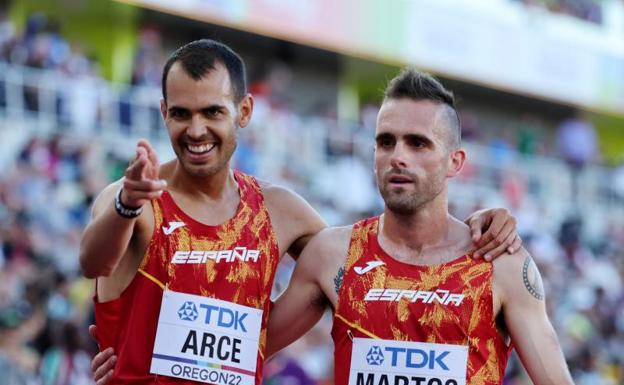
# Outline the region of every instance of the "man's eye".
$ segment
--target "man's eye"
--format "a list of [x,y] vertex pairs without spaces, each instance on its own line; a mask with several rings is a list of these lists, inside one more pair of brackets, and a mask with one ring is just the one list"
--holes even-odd
[[206,109],[204,113],[209,117],[217,117],[221,115],[222,113],[221,109],[215,108],[209,108],[211,109]]
[[394,143],[394,141],[390,138],[380,138],[377,142],[379,147],[389,147],[393,145]]
[[187,115],[185,111],[179,110],[171,110],[170,114],[172,118],[185,118]]

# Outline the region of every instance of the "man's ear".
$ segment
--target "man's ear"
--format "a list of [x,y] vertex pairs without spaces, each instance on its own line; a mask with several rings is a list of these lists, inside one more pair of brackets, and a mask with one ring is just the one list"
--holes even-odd
[[253,110],[254,102],[253,98],[251,94],[246,94],[238,104],[238,123],[239,127],[246,127],[250,122]]
[[449,165],[447,173],[447,177],[453,177],[457,176],[462,169],[465,163],[466,159],[466,152],[463,148],[459,148],[454,150],[450,153],[449,160]]
[[160,109],[163,120],[166,120],[167,116],[167,104],[165,100],[166,99],[161,99],[160,102]]

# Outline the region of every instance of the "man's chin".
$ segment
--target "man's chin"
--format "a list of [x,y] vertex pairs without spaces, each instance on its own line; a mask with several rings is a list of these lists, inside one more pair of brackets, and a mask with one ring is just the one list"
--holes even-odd
[[224,166],[219,167],[219,166],[200,164],[187,163],[183,163],[183,167],[186,172],[190,175],[194,177],[201,178],[210,177],[218,173]]

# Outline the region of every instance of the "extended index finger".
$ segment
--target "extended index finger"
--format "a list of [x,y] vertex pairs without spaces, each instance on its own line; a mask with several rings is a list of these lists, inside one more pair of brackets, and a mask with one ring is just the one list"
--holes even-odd
[[157,179],[158,175],[159,161],[158,156],[156,151],[146,139],[140,139],[137,144],[137,146],[145,149],[147,153],[148,161],[149,159],[149,170],[151,179]]
[[140,181],[143,177],[143,175],[148,163],[148,158],[146,149],[142,147],[137,147],[135,159],[131,163],[129,167],[126,170],[125,176],[130,179]]

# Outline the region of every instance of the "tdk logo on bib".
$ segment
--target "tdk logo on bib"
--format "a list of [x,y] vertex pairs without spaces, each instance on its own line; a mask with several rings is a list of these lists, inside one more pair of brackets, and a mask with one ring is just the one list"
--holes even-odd
[[372,346],[366,355],[366,359],[369,365],[373,365],[378,366],[382,364],[384,360],[384,356],[379,346]]
[[438,368],[448,372],[450,370],[443,360],[450,354],[450,351],[431,350],[416,349],[396,347],[386,347],[384,350],[391,353],[391,365],[394,367],[399,366],[409,368],[423,368],[434,369]]
[[178,315],[181,320],[190,321],[195,321],[198,317],[198,312],[196,307],[194,303],[190,301],[186,301],[180,308],[178,311]]
[[220,327],[228,328],[232,328],[235,330],[240,330],[246,334],[247,330],[244,322],[248,315],[247,313],[236,310],[232,310],[228,308],[205,304],[201,304],[199,308],[205,310],[205,317],[204,321],[206,325],[215,324]]
[[[246,333],[247,329],[245,323],[248,313],[230,309],[231,308],[217,306],[208,304],[201,303],[199,307],[203,317],[197,322],[202,322],[206,324],[226,328],[231,328],[235,330],[239,330]],[[191,301],[185,301],[177,312],[179,318],[184,321],[196,321],[199,317],[199,313],[196,304]]]
[[360,338],[354,338],[353,343],[349,376],[349,385],[379,385],[398,384],[405,385],[409,384],[432,385],[466,385],[468,347],[460,345],[441,344],[406,341],[400,341]]

